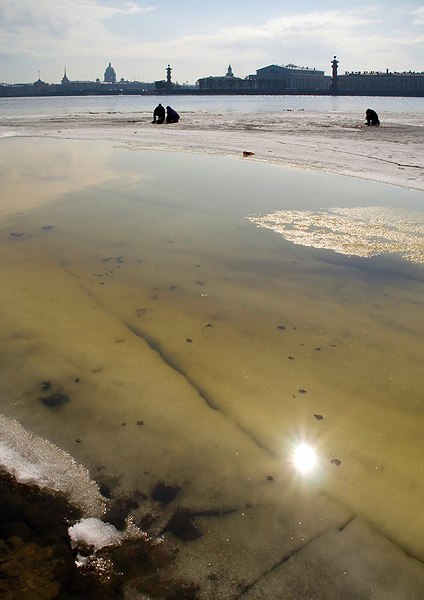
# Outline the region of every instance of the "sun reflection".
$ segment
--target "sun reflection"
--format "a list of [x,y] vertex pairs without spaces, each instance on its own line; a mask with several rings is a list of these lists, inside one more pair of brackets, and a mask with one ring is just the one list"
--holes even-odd
[[398,253],[405,259],[418,263],[424,263],[423,241],[424,227],[424,219],[421,212],[406,209],[382,207],[356,207],[344,208],[335,207],[321,210],[284,210],[264,215],[252,215],[246,218],[260,227],[268,228],[282,235],[288,241],[306,246],[330,249],[343,254],[368,257],[389,253]]
[[293,461],[295,466],[299,471],[304,472],[310,471],[314,467],[316,463],[316,458],[315,451],[309,446],[305,444],[301,444],[294,450],[293,455]]

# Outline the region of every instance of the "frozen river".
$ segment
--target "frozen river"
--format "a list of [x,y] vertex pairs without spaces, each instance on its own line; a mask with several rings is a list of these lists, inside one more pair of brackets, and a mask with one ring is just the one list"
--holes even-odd
[[[206,600],[331,598],[423,598],[424,582],[422,457],[423,453],[423,206],[421,193],[345,177],[221,157],[143,151],[130,144],[102,141],[14,138],[1,139],[2,158],[0,243],[2,256],[0,409],[1,463],[22,480],[39,480],[45,487],[65,489],[89,518],[103,519],[103,503],[132,499],[131,524],[169,552],[159,575],[163,581],[195,584],[197,597]],[[129,564],[126,597],[137,599],[142,585]],[[303,444],[314,454],[314,463],[299,466],[294,453]],[[107,501],[89,479],[110,490]]]

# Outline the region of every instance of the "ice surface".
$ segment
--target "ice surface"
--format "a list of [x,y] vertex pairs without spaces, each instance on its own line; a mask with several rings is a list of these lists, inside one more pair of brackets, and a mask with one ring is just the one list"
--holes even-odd
[[[296,179],[291,171],[240,161],[126,151],[98,141],[6,140],[30,160],[32,178],[37,174],[37,148],[48,149],[48,160],[60,155],[53,176],[60,177],[64,156],[74,159],[73,171],[63,167],[72,193],[54,203],[2,221],[0,276],[3,281],[1,311],[1,392],[3,411],[58,447],[44,443],[7,419],[1,431],[4,464],[24,478],[70,491],[77,503],[91,485],[87,472],[79,484],[79,462],[96,477],[109,476],[113,497],[148,497],[141,509],[159,515],[155,535],[160,533],[178,506],[194,511],[201,538],[185,544],[175,563],[182,577],[199,571],[212,590],[219,578],[234,591],[244,580],[252,584],[291,553],[301,556],[302,546],[343,527],[352,514],[361,514],[377,530],[416,557],[424,558],[420,532],[424,521],[420,473],[423,449],[422,378],[422,265],[387,258],[353,258],[292,244],[271,232],[253,226],[244,217],[258,206],[264,213],[308,202],[304,210],[315,207],[318,193],[335,207],[329,189],[347,204],[350,195],[360,188],[366,197],[416,199],[420,194],[343,178],[307,173]],[[317,468],[300,478],[293,470],[292,449],[303,438],[317,450]],[[71,400],[57,410],[39,401],[41,382],[47,378]],[[160,480],[180,490],[168,507],[152,506],[151,492]],[[85,176],[80,193],[74,186],[80,161],[100,172],[101,184]],[[7,191],[23,192],[11,171],[5,178]],[[5,209],[13,209],[15,198],[6,194]],[[99,517],[88,502],[86,517]],[[37,178],[41,200],[44,178]],[[24,236],[10,237],[10,231],[25,232]]]
[[24,429],[16,420],[0,415],[0,466],[14,475],[18,482],[35,484],[44,489],[65,492],[72,503],[83,510],[86,515],[101,515],[104,511],[104,500],[100,494],[96,483],[91,479],[87,470],[76,462],[70,455],[46,440]]
[[356,518],[342,530],[334,529],[319,537],[299,551],[277,565],[257,581],[243,597],[246,600],[284,600],[288,598],[312,598],[316,600],[356,600],[360,599],[375,600],[421,600],[424,596],[424,571],[421,563],[409,557],[395,545],[374,530],[362,518]]
[[342,111],[343,104],[339,104],[338,110],[320,111],[286,111],[284,107],[291,102],[290,98],[280,97],[281,111],[270,113],[259,111],[238,113],[231,110],[201,110],[181,111],[181,119],[177,126],[163,127],[151,124],[151,112],[80,114],[32,116],[3,117],[0,124],[0,133],[29,136],[81,139],[105,139],[124,144],[127,149],[194,152],[200,154],[234,156],[242,158],[243,151],[251,151],[255,155],[243,160],[292,166],[357,177],[424,191],[424,151],[422,141],[422,111],[385,111],[381,127],[364,127],[364,109]]

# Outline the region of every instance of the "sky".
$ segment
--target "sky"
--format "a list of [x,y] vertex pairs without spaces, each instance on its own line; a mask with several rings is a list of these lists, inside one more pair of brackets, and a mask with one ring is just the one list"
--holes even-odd
[[411,0],[386,0],[373,4],[353,1],[343,3],[339,0],[214,0],[208,3],[198,0],[148,0],[144,2],[121,0],[0,0],[0,83],[34,82],[39,77],[49,83],[60,83],[65,67],[70,80],[103,80],[105,69],[110,61],[119,78],[149,82],[166,78],[166,65],[171,64],[173,82],[194,84],[201,77],[224,75],[230,63],[235,76],[244,77],[269,64],[292,64],[324,70],[330,76],[332,57],[337,54],[339,73],[365,70],[424,71],[424,3]]

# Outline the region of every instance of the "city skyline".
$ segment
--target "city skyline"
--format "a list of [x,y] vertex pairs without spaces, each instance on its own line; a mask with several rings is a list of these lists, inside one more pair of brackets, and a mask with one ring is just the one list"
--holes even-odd
[[331,73],[330,59],[336,54],[340,62],[340,72],[361,70],[424,71],[424,4],[409,0],[401,5],[393,0],[386,0],[373,6],[351,2],[349,10],[341,10],[338,2],[331,0],[301,0],[295,5],[274,0],[262,0],[261,4],[251,0],[226,2],[218,0],[210,7],[190,0],[182,0],[178,5],[166,0],[151,1],[145,4],[118,0],[57,0],[53,3],[47,0],[8,0],[0,9],[0,82],[15,83],[36,81],[39,73],[43,81],[56,83],[61,80],[65,66],[70,80],[103,80],[105,68],[110,61],[119,79],[145,81],[164,79],[167,63],[173,67],[173,82],[194,84],[198,78],[225,74],[230,63],[236,76],[245,77],[264,65],[294,63]]

